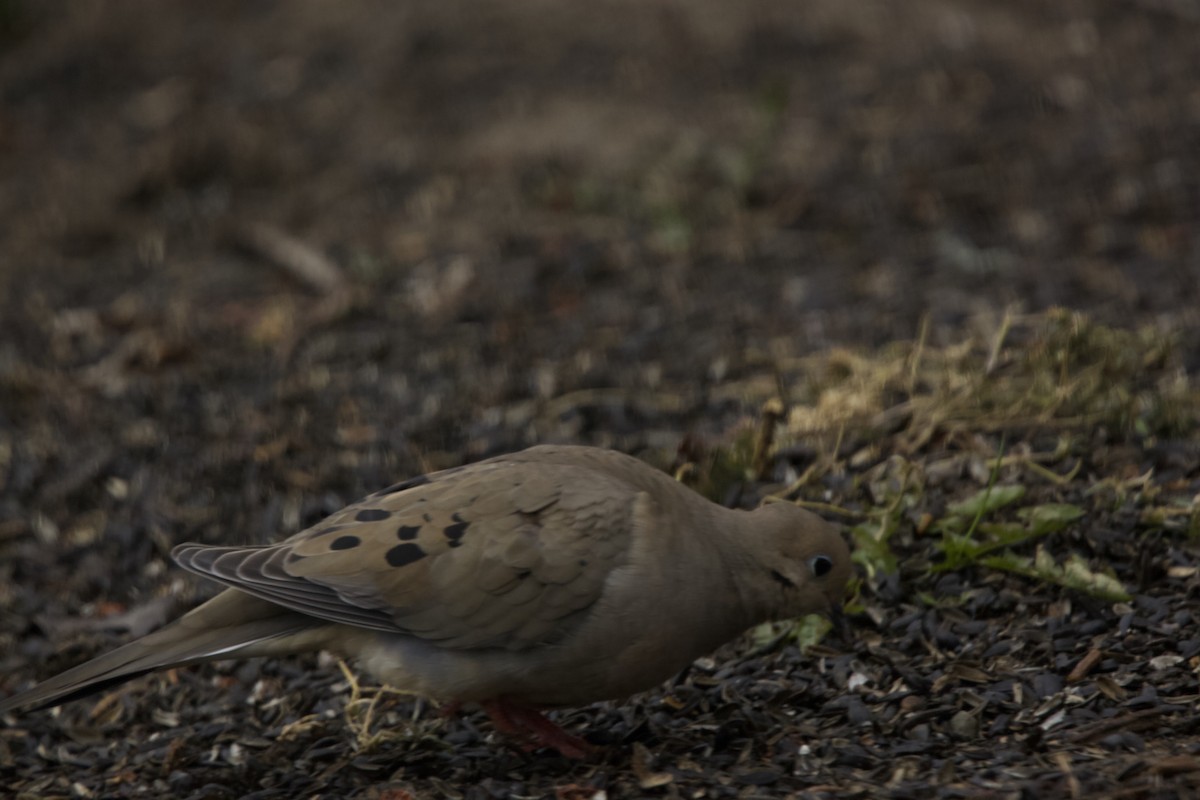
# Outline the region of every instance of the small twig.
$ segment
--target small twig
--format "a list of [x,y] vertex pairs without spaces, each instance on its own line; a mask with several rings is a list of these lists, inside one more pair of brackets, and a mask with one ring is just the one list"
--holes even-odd
[[264,223],[249,223],[236,229],[235,235],[238,243],[254,254],[279,267],[303,284],[321,294],[333,294],[343,291],[347,285],[341,269],[331,260],[315,248],[278,228]]
[[1088,676],[1095,667],[1103,659],[1103,651],[1098,648],[1092,648],[1075,666],[1067,676],[1067,683],[1076,683],[1081,681]]
[[985,375],[991,375],[996,367],[1003,344],[1012,325],[1012,311],[1010,306],[1006,309],[999,328],[996,335],[993,340],[985,367],[984,372]]
[[[339,659],[338,664],[339,668],[350,685],[351,695],[345,706],[346,725],[355,733],[356,744],[359,750],[368,750],[381,741],[395,738],[396,734],[385,732],[372,734],[371,729],[375,712],[380,700],[387,695],[398,696],[412,696],[414,693],[383,685],[371,690],[369,698],[365,697],[357,678],[344,661]],[[353,719],[357,710],[365,701],[366,707],[360,719]]]
[[1077,460],[1076,464],[1068,474],[1064,475],[1060,475],[1030,459],[1026,458],[1021,460],[1021,464],[1027,469],[1046,480],[1057,485],[1062,486],[1068,485],[1073,481],[1080,471],[1082,466],[1082,459]]
[[1071,765],[1071,759],[1069,754],[1063,751],[1060,751],[1054,754],[1054,759],[1062,773],[1066,781],[1070,798],[1078,798],[1080,791],[1080,784],[1078,779],[1074,774]]
[[1113,718],[1100,720],[1077,728],[1068,737],[1070,741],[1081,744],[1087,744],[1101,739],[1110,734],[1123,730],[1129,730],[1136,731],[1159,725],[1161,720],[1165,713],[1165,709],[1156,707],[1132,712]]
[[755,439],[751,464],[756,480],[763,480],[770,466],[769,461],[774,441],[775,430],[786,411],[783,400],[777,398],[772,398],[763,405],[760,416],[759,427]]
[[[868,516],[863,512],[851,510],[834,504],[817,501],[809,501],[798,499],[792,503],[799,507],[812,510],[820,511],[849,518],[864,518]],[[763,498],[767,501],[771,498]]]
[[929,315],[927,311],[921,316],[917,341],[912,356],[909,373],[909,380],[908,393],[910,397],[915,393],[919,366],[923,357],[929,329]]

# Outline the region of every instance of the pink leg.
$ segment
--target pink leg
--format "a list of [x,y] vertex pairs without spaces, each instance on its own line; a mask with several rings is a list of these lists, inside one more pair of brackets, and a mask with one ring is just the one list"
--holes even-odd
[[569,734],[535,709],[504,698],[482,702],[481,706],[491,719],[496,729],[502,733],[523,739],[531,738],[537,743],[554,749],[567,758],[581,760],[587,757],[592,751],[591,745],[581,738]]

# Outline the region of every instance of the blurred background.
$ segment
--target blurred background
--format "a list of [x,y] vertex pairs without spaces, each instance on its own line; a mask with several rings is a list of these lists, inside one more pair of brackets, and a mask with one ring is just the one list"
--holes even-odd
[[[1026,315],[1063,305],[1104,324],[1149,330],[1177,344],[1176,378],[1200,367],[1200,3],[1193,0],[888,0],[555,2],[172,0],[0,0],[0,618],[13,643],[4,674],[54,667],[55,642],[27,635],[35,613],[66,617],[93,600],[136,604],[167,587],[169,546],[183,539],[235,543],[290,533],[395,478],[549,440],[672,453],[688,433],[719,440],[777,393],[802,404],[814,354],[872,352],[894,340],[942,348],[995,338]],[[1120,451],[1121,475],[1142,475],[1141,451]]]
[[[1197,329],[1200,154],[1200,11],[1194,2],[775,2],[409,2],[8,2],[0,4],[0,304],[0,366],[32,361],[91,368],[92,381],[128,383],[110,359],[168,361],[202,352],[260,382],[321,363],[333,397],[345,376],[375,370],[380,406],[370,413],[396,437],[417,437],[424,447],[459,449],[486,408],[593,387],[676,385],[689,398],[746,367],[748,360],[916,337],[924,317],[932,342],[953,342],[966,331],[994,329],[1001,314],[1064,306],[1086,310],[1106,322],[1143,322],[1188,333]],[[1200,350],[1184,336],[1190,365]]]
[[601,3],[323,2],[8,2],[2,6],[0,201],[5,316],[10,326],[36,298],[48,308],[102,307],[127,292],[205,312],[201,324],[227,329],[255,324],[283,296],[308,288],[261,267],[261,253],[245,252],[246,226],[271,226],[333,260],[346,281],[372,297],[351,315],[391,323],[399,367],[411,375],[428,337],[476,324],[491,338],[522,337],[530,358],[557,362],[590,339],[603,351],[611,330],[624,340],[621,356],[681,370],[736,351],[746,336],[785,336],[801,349],[911,337],[925,312],[939,333],[1013,304],[1025,311],[1062,303],[1118,320],[1147,316],[1175,325],[1195,325],[1200,97],[1197,4],[1183,0],[1116,2],[723,2]]

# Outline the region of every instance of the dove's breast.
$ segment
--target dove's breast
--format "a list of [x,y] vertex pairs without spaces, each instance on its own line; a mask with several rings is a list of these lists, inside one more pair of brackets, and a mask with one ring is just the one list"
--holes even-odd
[[[504,697],[543,708],[583,705],[603,700],[620,699],[651,688],[671,678],[695,659],[736,635],[745,625],[736,608],[727,603],[709,602],[711,598],[725,596],[721,589],[723,574],[698,574],[689,569],[665,567],[660,561],[635,560],[610,572],[599,602],[577,615],[559,639],[518,649],[447,647],[410,635],[358,630],[353,643],[343,642],[350,654],[380,680],[402,689],[444,701],[474,702]],[[708,586],[716,591],[698,593],[695,586]],[[647,583],[657,584],[658,591],[646,592]]]

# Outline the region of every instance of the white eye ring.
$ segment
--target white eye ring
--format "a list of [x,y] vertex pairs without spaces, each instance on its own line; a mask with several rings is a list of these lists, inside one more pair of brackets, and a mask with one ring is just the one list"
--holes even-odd
[[825,576],[833,569],[834,564],[831,557],[824,555],[817,555],[808,560],[808,564],[813,574],[818,578]]

